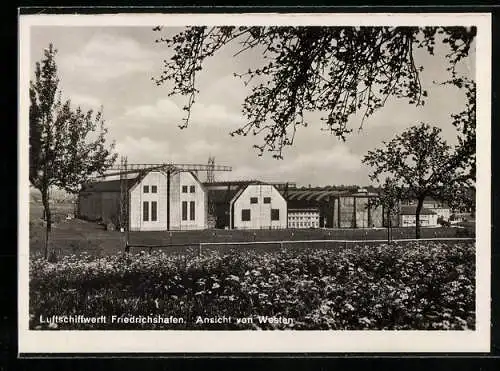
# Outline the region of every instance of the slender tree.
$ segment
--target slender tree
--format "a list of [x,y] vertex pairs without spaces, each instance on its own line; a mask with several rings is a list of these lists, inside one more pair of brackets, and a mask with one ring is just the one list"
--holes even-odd
[[397,182],[386,176],[384,183],[376,190],[379,196],[375,198],[371,198],[367,206],[367,207],[374,208],[381,207],[383,212],[383,218],[385,221],[385,225],[387,229],[387,239],[389,244],[392,239],[392,223],[394,216],[399,215],[399,211],[400,203],[403,198],[402,191]]
[[[324,129],[344,140],[353,129],[347,121],[358,112],[362,112],[361,127],[366,118],[382,107],[390,96],[406,99],[410,104],[423,105],[427,95],[419,78],[423,67],[416,64],[414,56],[417,49],[422,49],[433,55],[437,42],[445,47],[450,75],[450,82],[459,87],[464,85],[457,77],[456,66],[468,53],[478,30],[474,27],[247,27],[189,27],[171,37],[160,36],[156,42],[165,44],[173,53],[172,58],[164,60],[164,72],[158,77],[152,79],[159,85],[168,84],[170,95],[186,96],[187,102],[184,108],[186,115],[179,127],[184,128],[189,124],[191,110],[198,92],[197,80],[205,61],[230,45],[235,49],[235,56],[241,56],[250,50],[261,52],[263,64],[238,76],[252,89],[241,106],[248,123],[234,131],[230,135],[264,134],[263,144],[255,145],[261,156],[264,150],[270,151],[275,158],[282,158],[284,146],[292,145],[298,127],[309,125],[304,115],[308,112],[323,112]],[[469,130],[469,121],[462,121],[465,131]],[[162,33],[162,27],[154,27],[155,32]]]
[[412,127],[388,142],[383,142],[383,147],[369,152],[362,161],[373,168],[370,178],[374,181],[379,182],[381,178],[388,176],[392,178],[391,187],[396,190],[399,200],[416,200],[416,225],[415,232],[416,238],[420,238],[420,215],[425,197],[430,197],[447,202],[451,205],[463,204],[465,191],[474,184],[474,180],[471,176],[470,159],[462,156],[462,147],[459,143],[454,149],[446,143],[440,136],[441,129],[424,123]]
[[101,174],[114,163],[117,155],[113,153],[114,143],[106,147],[105,137],[107,132],[102,115],[102,109],[95,114],[92,110],[85,112],[79,108],[73,109],[69,100],[62,101],[55,58],[57,51],[52,44],[44,52],[44,58],[35,65],[34,80],[30,81],[30,109],[29,113],[30,129],[30,161],[29,178],[32,185],[41,192],[42,200],[46,222],[46,230],[44,254],[47,259],[49,233],[51,232],[52,218],[49,199],[49,190],[53,187],[57,187],[71,193],[76,193],[83,182],[96,173]]

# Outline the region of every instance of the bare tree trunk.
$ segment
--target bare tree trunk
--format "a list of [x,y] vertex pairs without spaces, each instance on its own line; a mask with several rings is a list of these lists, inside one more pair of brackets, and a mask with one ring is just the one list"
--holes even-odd
[[418,201],[416,211],[416,222],[415,231],[416,239],[420,239],[420,215],[422,208],[424,199],[423,198],[419,198]]
[[49,235],[51,231],[51,214],[49,202],[48,189],[44,189],[41,193],[42,193],[42,201],[44,209],[44,213],[46,222],[45,247],[44,245],[44,258],[47,259],[48,255],[48,245]]
[[387,216],[387,236],[388,244],[392,243],[391,242],[391,214],[389,210],[388,209]]

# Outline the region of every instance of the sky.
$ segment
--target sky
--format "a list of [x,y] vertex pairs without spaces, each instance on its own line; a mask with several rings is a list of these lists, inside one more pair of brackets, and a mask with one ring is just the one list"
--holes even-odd
[[[319,118],[306,127],[298,129],[293,146],[285,148],[283,160],[274,160],[269,152],[260,157],[252,145],[264,143],[262,136],[232,137],[228,134],[245,123],[241,113],[241,106],[249,90],[234,74],[263,63],[255,52],[233,57],[234,49],[229,47],[207,61],[197,81],[200,93],[193,108],[189,128],[182,130],[178,128],[184,113],[181,109],[185,102],[184,98],[168,97],[168,86],[157,86],[151,79],[160,75],[164,58],[168,59],[173,53],[164,44],[154,42],[160,35],[149,27],[37,26],[31,28],[30,52],[32,76],[35,64],[43,58],[43,50],[52,42],[58,51],[56,59],[63,97],[85,109],[98,109],[102,105],[108,131],[108,141],[115,141],[118,154],[128,157],[128,163],[207,163],[209,156],[214,156],[216,164],[233,166],[231,173],[215,173],[216,180],[258,179],[263,181],[294,182],[299,186],[319,186],[348,184],[369,185],[369,168],[360,162],[366,153],[413,125],[424,122],[443,128],[442,136],[450,145],[455,143],[456,133],[449,116],[464,109],[465,93],[459,89],[432,83],[448,78],[443,49],[438,47],[434,56],[418,51],[415,63],[424,66],[420,80],[429,95],[424,107],[416,107],[405,100],[390,98],[384,107],[366,120],[361,131],[354,130],[345,143],[324,130]],[[469,56],[460,64],[460,71],[466,75],[475,77],[475,55],[473,47]],[[354,128],[359,128],[362,116],[354,116],[349,124]],[[171,35],[182,29],[166,28],[163,33]],[[321,117],[320,113],[311,117]]]

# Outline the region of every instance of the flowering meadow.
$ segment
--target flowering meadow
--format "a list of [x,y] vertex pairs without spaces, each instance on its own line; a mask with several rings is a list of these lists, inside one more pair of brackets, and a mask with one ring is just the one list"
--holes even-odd
[[[466,330],[475,328],[475,242],[434,242],[424,241],[402,244],[355,245],[346,248],[288,249],[264,251],[251,250],[209,251],[198,255],[197,250],[174,254],[161,252],[116,255],[99,258],[91,256],[66,256],[54,264],[37,257],[30,260],[30,329],[201,329],[205,330],[252,329],[335,330]],[[54,315],[114,316],[159,315],[185,318],[185,322],[167,325],[155,323],[137,324],[44,324],[39,318]],[[292,318],[292,322],[262,323],[257,321],[242,323],[195,323],[199,316],[210,317],[254,318],[258,316],[273,316],[279,318]]]

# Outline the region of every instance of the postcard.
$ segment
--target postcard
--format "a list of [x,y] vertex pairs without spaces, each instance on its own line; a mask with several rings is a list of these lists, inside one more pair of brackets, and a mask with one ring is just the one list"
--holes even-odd
[[100,353],[393,353],[490,352],[490,245],[491,17],[486,13],[320,13],[164,14],[156,13],[90,14],[28,14],[19,12],[19,354]]

